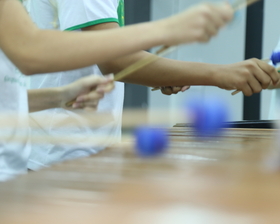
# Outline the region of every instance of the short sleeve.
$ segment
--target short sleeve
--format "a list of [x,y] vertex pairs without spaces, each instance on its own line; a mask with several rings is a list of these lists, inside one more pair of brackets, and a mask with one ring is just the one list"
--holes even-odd
[[49,0],[29,0],[28,2],[27,9],[29,14],[32,19],[37,25],[39,28],[44,29],[52,29],[57,28],[56,14],[56,10],[54,6],[55,5],[50,4]]
[[119,23],[118,14],[118,10],[119,0],[56,0],[56,5],[58,12],[58,16],[61,30],[78,30],[90,26],[108,22],[114,22]]

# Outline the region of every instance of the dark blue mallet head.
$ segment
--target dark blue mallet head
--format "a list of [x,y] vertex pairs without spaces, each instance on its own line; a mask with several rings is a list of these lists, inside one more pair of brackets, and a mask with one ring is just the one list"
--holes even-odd
[[271,56],[271,58],[270,58],[273,64],[274,65],[278,64],[280,61],[280,52],[276,51],[274,51]]
[[187,105],[187,110],[191,115],[192,119],[192,123],[196,136],[203,138],[205,137],[220,136],[222,132],[222,128],[226,127],[225,123],[228,118],[228,111],[226,103],[221,99],[216,96],[207,96],[203,98],[196,98],[191,100]]
[[153,157],[161,154],[168,148],[169,144],[169,139],[167,130],[166,130],[162,128],[157,128],[151,127],[144,126],[136,128],[135,133],[136,143],[135,147],[138,155],[142,157]]

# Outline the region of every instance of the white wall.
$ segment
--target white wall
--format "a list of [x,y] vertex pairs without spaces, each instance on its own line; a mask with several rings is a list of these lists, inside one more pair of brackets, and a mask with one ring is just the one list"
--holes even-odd
[[[208,63],[225,64],[241,61],[244,59],[245,39],[245,10],[243,10],[235,22],[226,28],[215,38],[210,43],[204,44],[195,44],[186,46],[182,46],[174,53],[170,57],[174,59],[189,61],[204,62]],[[199,94],[203,96],[210,93],[218,94],[224,97],[229,103],[231,114],[230,120],[242,120],[243,106],[243,96],[241,93],[231,97],[231,92],[226,91],[215,87],[190,87],[192,88],[184,93],[180,93],[177,95],[169,96],[165,96],[158,92],[149,92],[149,107],[151,114],[151,119],[157,115],[152,113],[153,109],[161,108],[168,114],[170,126],[180,122],[185,122],[184,118],[178,116],[173,112],[179,110],[184,101]],[[200,1],[197,0],[152,0],[152,18],[153,20],[168,16],[185,9],[191,5],[196,4]]]

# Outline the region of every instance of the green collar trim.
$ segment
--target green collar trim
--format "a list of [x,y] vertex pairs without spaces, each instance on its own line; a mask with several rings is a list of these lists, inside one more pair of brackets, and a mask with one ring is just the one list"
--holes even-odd
[[80,29],[87,27],[92,26],[99,24],[111,22],[114,22],[119,23],[119,20],[115,18],[108,18],[104,19],[101,19],[93,21],[78,25],[65,29],[65,31],[72,31]]

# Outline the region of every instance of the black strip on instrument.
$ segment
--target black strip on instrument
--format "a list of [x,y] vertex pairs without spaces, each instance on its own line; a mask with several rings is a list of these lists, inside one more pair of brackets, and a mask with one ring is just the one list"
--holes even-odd
[[[279,128],[275,125],[277,121],[273,120],[249,120],[247,121],[242,121],[228,122],[224,124],[225,127],[230,128],[242,128],[259,129],[272,129]],[[173,126],[176,127],[193,127],[193,125],[191,124],[183,123],[179,123]]]
[[[252,57],[258,58],[262,58],[263,25],[264,9],[264,0],[258,2],[247,8],[246,34],[245,57],[245,59],[254,58]],[[249,97],[244,96],[243,109],[243,120],[260,120],[261,94],[254,94],[253,96]]]

